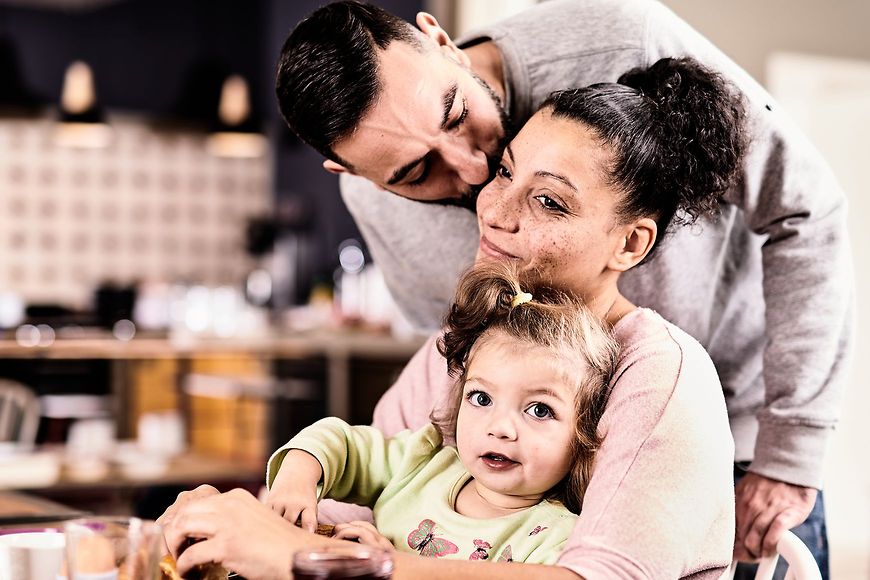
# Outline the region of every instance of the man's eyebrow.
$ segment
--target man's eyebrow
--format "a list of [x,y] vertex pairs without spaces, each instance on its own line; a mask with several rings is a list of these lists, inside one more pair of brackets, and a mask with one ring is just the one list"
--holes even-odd
[[505,149],[510,159],[512,164],[516,163],[515,162],[513,152],[511,147],[509,143]]
[[454,83],[445,93],[443,96],[443,110],[440,128],[443,129],[447,126],[450,112],[452,110],[458,89],[458,84]]

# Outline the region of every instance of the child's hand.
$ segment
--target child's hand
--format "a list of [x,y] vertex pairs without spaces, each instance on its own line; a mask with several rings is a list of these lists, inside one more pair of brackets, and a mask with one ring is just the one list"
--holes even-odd
[[322,476],[322,469],[319,462],[311,455],[301,450],[292,450],[287,453],[273,482],[266,500],[266,505],[290,522],[296,524],[301,518],[301,527],[310,532],[314,533],[317,526],[317,485]]
[[358,540],[359,543],[373,547],[391,551],[395,550],[394,546],[385,536],[381,535],[374,525],[365,521],[353,521],[348,523],[336,524],[334,530],[333,537],[346,540]]

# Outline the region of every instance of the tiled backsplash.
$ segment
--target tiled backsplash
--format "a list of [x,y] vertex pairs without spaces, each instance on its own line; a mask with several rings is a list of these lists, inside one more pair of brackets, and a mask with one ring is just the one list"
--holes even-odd
[[203,134],[155,129],[139,118],[111,118],[114,140],[108,148],[92,150],[62,148],[52,144],[53,119],[0,119],[0,291],[14,291],[27,302],[58,302],[79,308],[89,305],[94,288],[102,282],[129,283],[136,281],[187,281],[208,284],[237,284],[252,266],[244,250],[244,235],[247,217],[269,213],[272,205],[270,156],[253,159],[220,159],[205,152]]

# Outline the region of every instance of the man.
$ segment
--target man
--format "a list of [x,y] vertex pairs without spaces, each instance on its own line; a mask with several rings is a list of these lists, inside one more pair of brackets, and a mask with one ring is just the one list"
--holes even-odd
[[437,329],[460,272],[472,262],[479,241],[473,207],[476,192],[487,181],[514,124],[522,125],[551,91],[612,80],[632,68],[649,65],[662,57],[692,56],[724,74],[745,93],[753,142],[740,180],[726,195],[720,218],[673,234],[652,262],[623,276],[620,287],[629,301],[652,308],[694,336],[708,349],[722,379],[736,446],[735,468],[737,512],[736,558],[750,560],[772,552],[783,531],[808,521],[797,529],[827,575],[827,550],[821,492],[823,461],[828,438],[835,426],[850,343],[853,291],[844,197],[825,163],[755,81],[695,31],[660,4],[639,0],[550,1],[454,43],[429,14],[417,15],[419,31],[380,10],[353,3],[337,3],[315,13],[295,29],[282,50],[276,87],[282,112],[292,130],[326,157],[325,169],[342,174],[342,194],[402,311],[421,327]]

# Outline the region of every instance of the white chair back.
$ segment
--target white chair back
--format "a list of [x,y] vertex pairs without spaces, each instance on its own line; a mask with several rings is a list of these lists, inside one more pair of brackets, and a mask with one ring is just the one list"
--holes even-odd
[[[758,568],[754,580],[772,580],[778,560],[781,556],[788,564],[788,569],[784,580],[821,580],[821,573],[815,560],[807,546],[791,531],[786,531],[778,543],[776,553],[759,561]],[[737,561],[734,561],[725,577],[730,580],[734,578],[736,571]]]

